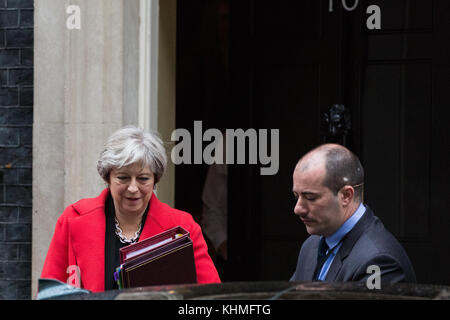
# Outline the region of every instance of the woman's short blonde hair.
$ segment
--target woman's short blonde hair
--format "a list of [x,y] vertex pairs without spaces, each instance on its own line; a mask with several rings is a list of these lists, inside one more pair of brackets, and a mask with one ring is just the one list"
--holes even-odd
[[106,183],[109,184],[109,177],[112,169],[118,169],[130,165],[138,163],[145,167],[149,167],[154,175],[155,181],[155,185],[159,182],[163,175],[167,165],[167,155],[162,141],[159,135],[154,132],[141,129],[134,126],[127,126],[113,133],[108,139],[101,154],[97,164],[97,171]]

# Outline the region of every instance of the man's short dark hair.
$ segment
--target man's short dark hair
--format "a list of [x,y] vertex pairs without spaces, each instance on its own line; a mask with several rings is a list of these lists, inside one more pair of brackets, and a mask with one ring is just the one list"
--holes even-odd
[[355,200],[363,201],[364,170],[357,156],[347,149],[342,147],[332,147],[325,150],[324,154],[326,173],[322,184],[327,187],[336,195],[342,187],[349,185],[354,187],[355,193]]

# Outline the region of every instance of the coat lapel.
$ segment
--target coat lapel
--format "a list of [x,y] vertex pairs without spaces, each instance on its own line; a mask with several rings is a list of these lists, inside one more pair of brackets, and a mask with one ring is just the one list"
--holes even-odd
[[342,267],[345,259],[350,253],[356,243],[371,222],[373,217],[373,213],[370,208],[366,206],[366,211],[361,218],[353,228],[347,235],[342,245],[334,259],[326,276],[324,281],[331,282],[336,281],[338,274]]
[[304,261],[308,261],[310,263],[305,263],[305,268],[303,272],[305,279],[301,281],[313,281],[314,273],[316,267],[317,261],[317,255],[320,238],[319,236],[313,236],[316,238],[312,244],[311,242],[311,250],[306,251],[307,255],[308,254],[305,258],[301,259]]
[[333,261],[327,274],[325,278],[325,281],[330,282],[332,282],[336,280],[336,277],[338,273],[341,269],[343,261],[344,258],[340,257],[338,251],[338,253]]
[[[100,291],[104,291],[105,253],[105,234],[106,222],[104,208],[106,197],[108,193],[103,192],[98,198],[90,199],[91,203],[74,204],[74,208],[79,212],[80,216],[73,219],[70,225],[70,235],[75,257],[76,263],[80,270],[81,274],[81,284],[90,284],[82,287],[95,292]],[[87,213],[85,210],[86,208],[91,208]]]
[[170,217],[171,217],[171,213],[165,212],[168,207],[167,205],[159,201],[155,194],[152,194],[150,201],[150,205],[145,224],[140,237],[138,241],[141,241],[162,232],[175,226],[175,224]]

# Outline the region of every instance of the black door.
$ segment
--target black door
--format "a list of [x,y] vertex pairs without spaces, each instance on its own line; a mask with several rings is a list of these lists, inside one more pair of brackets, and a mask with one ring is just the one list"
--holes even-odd
[[[236,278],[267,280],[288,279],[294,270],[299,247],[307,236],[303,226],[293,213],[294,202],[291,196],[292,171],[300,156],[314,146],[329,140],[323,115],[334,104],[343,104],[350,114],[351,129],[342,141],[360,157],[366,171],[365,202],[369,205],[404,246],[411,259],[420,283],[450,283],[450,273],[445,271],[449,262],[450,242],[445,230],[450,230],[449,205],[449,131],[445,124],[449,115],[450,100],[447,91],[450,87],[449,51],[450,33],[448,14],[450,7],[449,1],[361,1],[353,11],[345,10],[339,1],[334,1],[333,12],[329,8],[329,1],[237,1],[231,11],[235,16],[231,37],[232,41],[233,103],[244,127],[280,128],[280,170],[276,176],[260,176],[254,167],[232,167],[230,175],[230,250]],[[381,30],[368,30],[367,21],[372,15],[365,10],[375,3],[381,11]]]
[[[448,186],[450,156],[449,131],[446,124],[449,114],[450,65],[447,59],[450,55],[450,2],[443,0],[383,0],[360,1],[354,10],[345,10],[341,0],[334,0],[332,13],[329,0],[275,1],[261,0],[217,0],[213,3],[226,3],[229,10],[229,36],[214,46],[215,36],[208,36],[208,43],[185,27],[201,12],[206,20],[217,21],[208,9],[208,1],[198,1],[195,8],[179,2],[178,32],[177,127],[191,128],[194,120],[203,120],[206,127],[280,130],[279,171],[275,176],[261,176],[258,165],[229,165],[228,189],[228,233],[229,249],[226,280],[288,280],[294,271],[299,248],[308,235],[300,221],[293,213],[292,172],[297,161],[305,152],[322,143],[336,139],[351,149],[360,157],[366,172],[365,201],[404,246],[414,265],[419,282],[450,284],[450,274],[445,270],[449,262],[450,238],[445,235],[450,229]],[[205,166],[177,166],[176,181],[176,207],[195,213],[201,205],[200,198]],[[334,104],[344,105],[349,115],[350,130],[337,138],[327,135],[327,124],[324,116]],[[381,9],[381,30],[368,30],[366,23],[368,18],[367,7],[375,4]],[[192,41],[199,41],[189,60],[186,47],[192,47]],[[349,9],[355,1],[344,1]],[[213,52],[221,52],[219,60]],[[214,30],[202,27],[203,32]]]
[[415,268],[419,282],[450,284],[450,275],[446,267],[450,261],[450,242],[445,232],[450,229],[449,204],[449,130],[445,123],[449,115],[450,99],[448,93],[450,86],[450,71],[448,57],[450,50],[450,20],[448,16],[450,5],[448,1],[375,1],[383,10],[383,27],[381,31],[360,33],[359,38],[366,42],[362,64],[359,133],[361,137],[360,152],[367,173],[366,184],[367,202],[405,247]]
[[279,157],[280,167],[276,175],[262,176],[257,166],[231,166],[229,175],[230,197],[229,201],[230,263],[234,279],[243,280],[289,279],[294,270],[300,244],[306,237],[306,231],[293,213],[294,199],[292,195],[292,171],[301,155],[321,142],[321,113],[329,106],[342,100],[340,84],[341,70],[341,41],[340,14],[328,16],[325,2],[317,1],[231,1],[231,80],[232,104],[238,126],[245,128],[270,129],[280,129]]

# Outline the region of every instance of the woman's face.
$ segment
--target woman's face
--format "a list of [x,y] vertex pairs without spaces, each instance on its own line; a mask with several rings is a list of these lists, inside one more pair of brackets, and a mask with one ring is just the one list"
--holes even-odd
[[154,186],[154,175],[151,170],[147,167],[142,168],[141,164],[135,164],[117,169],[113,169],[110,173],[110,189],[113,199],[116,211],[116,215],[138,215],[143,214],[151,198]]

